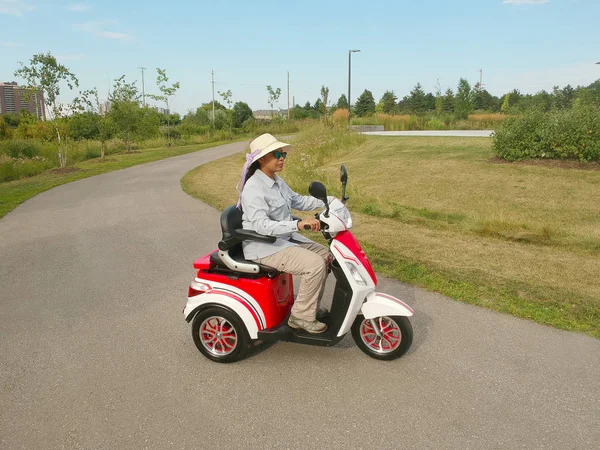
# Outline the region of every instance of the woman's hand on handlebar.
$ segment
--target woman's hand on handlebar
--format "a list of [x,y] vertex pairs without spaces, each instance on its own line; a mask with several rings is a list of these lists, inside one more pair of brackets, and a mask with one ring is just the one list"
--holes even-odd
[[298,229],[302,230],[302,229],[306,230],[319,231],[320,229],[320,221],[316,219],[305,219],[298,222]]

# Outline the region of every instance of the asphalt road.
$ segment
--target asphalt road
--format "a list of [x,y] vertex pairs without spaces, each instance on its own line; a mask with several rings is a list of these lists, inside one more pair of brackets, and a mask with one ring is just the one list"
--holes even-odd
[[398,448],[407,449],[592,449],[600,443],[600,341],[585,336],[564,332],[464,304],[390,280],[380,279],[380,290],[401,297],[414,307],[414,345],[404,357],[392,362],[377,362],[360,352],[349,336],[332,349],[279,342],[239,363],[222,365],[207,361],[193,346],[190,330],[181,313],[194,272],[191,261],[215,248],[220,235],[218,211],[186,195],[180,188],[180,177],[197,165],[242,150],[244,144],[233,144],[97,176],[55,188],[30,200],[0,220],[0,449],[201,449],[210,448],[321,449]]

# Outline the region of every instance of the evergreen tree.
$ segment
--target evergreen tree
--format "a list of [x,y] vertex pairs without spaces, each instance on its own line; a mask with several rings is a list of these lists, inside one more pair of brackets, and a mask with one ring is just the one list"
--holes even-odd
[[397,98],[394,91],[386,91],[383,95],[380,101],[381,108],[381,112],[388,114],[392,114],[396,106]]
[[415,113],[424,113],[427,109],[427,104],[428,100],[424,91],[420,83],[417,83],[411,92],[410,91],[409,102],[410,110]]
[[453,92],[450,88],[448,88],[445,93],[443,100],[444,112],[448,112],[450,113],[454,112],[454,104],[455,100]]
[[376,110],[376,106],[374,98],[371,92],[365,89],[365,90],[357,100],[355,107],[355,114],[360,117],[366,116],[372,114],[374,114]]
[[343,93],[338,100],[336,105],[337,109],[347,109],[348,107],[348,103],[347,98]]
[[456,116],[461,119],[467,119],[469,114],[473,111],[473,92],[470,85],[466,79],[461,78],[458,85],[457,90],[455,101],[455,107],[454,107]]

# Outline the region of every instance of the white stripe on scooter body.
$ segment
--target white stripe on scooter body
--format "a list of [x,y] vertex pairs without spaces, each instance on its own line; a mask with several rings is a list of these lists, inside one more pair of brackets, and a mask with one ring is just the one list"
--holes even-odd
[[[202,294],[193,297],[189,297],[184,310],[184,316],[186,319],[201,305],[213,303],[217,305],[224,305],[236,312],[245,325],[251,339],[257,339],[257,332],[261,329],[265,329],[266,319],[262,310],[257,301],[247,293],[231,285],[216,282],[212,280],[204,279],[196,277],[195,281],[209,285],[212,289]],[[240,298],[237,300],[226,295],[227,291]],[[253,315],[252,310],[254,311],[258,319],[258,324]]]

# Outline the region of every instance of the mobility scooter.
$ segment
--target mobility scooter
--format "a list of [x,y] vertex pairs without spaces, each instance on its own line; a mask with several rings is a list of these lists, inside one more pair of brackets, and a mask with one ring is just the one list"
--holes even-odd
[[312,181],[308,192],[325,203],[325,210],[315,215],[321,222],[321,229],[333,255],[331,266],[336,282],[330,312],[318,319],[329,326],[324,333],[312,334],[289,327],[287,321],[294,299],[293,276],[244,259],[241,242],[250,239],[273,243],[277,238],[242,229],[242,212],[234,205],[225,209],[221,216],[222,239],[218,244],[218,249],[195,261],[194,266],[198,273],[188,289],[188,300],[183,312],[187,322],[191,322],[194,343],[202,354],[213,361],[225,363],[242,359],[253,343],[283,341],[322,346],[334,346],[350,331],[357,346],[366,354],[379,360],[392,360],[405,354],[411,345],[413,333],[409,318],[414,312],[406,303],[390,295],[376,292],[377,279],[369,260],[350,231],[352,218],[345,204],[348,199],[345,195],[347,179],[346,167],[341,165],[342,198],[328,203],[326,189],[322,183]]

